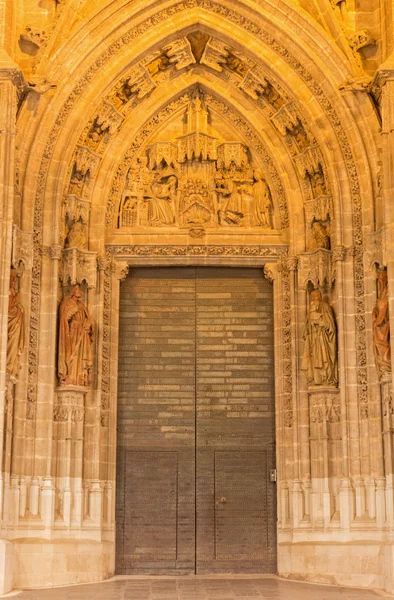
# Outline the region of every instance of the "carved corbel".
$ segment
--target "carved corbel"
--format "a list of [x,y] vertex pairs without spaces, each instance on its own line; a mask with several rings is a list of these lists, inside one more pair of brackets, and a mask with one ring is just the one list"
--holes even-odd
[[80,199],[76,195],[70,194],[66,194],[63,200],[63,213],[64,219],[68,219],[71,221],[75,222],[79,220],[86,224],[89,222],[89,218],[91,205],[88,200]]
[[77,248],[70,248],[63,250],[62,280],[64,286],[86,283],[89,289],[95,289],[97,285],[97,253],[85,250],[80,250]]
[[272,283],[277,279],[278,273],[278,267],[277,263],[266,263],[263,270],[265,279],[266,279]]
[[382,227],[379,231],[365,235],[366,244],[366,250],[364,256],[364,268],[374,270],[377,268],[383,268],[387,266],[386,245],[386,228]]
[[129,272],[129,268],[130,268],[129,264],[125,261],[114,261],[114,272],[115,278],[122,282],[123,281],[125,280]]
[[56,394],[56,400],[54,406],[53,421],[60,423],[69,421],[73,423],[82,423],[84,420],[84,400],[86,392],[86,388],[80,386],[68,385],[57,389]]
[[11,266],[17,270],[22,264],[24,269],[32,269],[33,243],[33,234],[29,232],[25,232],[21,230],[14,223],[13,227],[12,242],[12,253]]
[[331,288],[334,280],[334,276],[332,264],[332,255],[331,251],[321,248],[309,253],[304,253],[299,256],[299,277],[300,287],[307,290],[310,283],[314,287],[312,288],[317,289],[326,285]]
[[20,38],[22,42],[23,41],[33,45],[38,49],[42,47],[49,39],[49,33],[44,30],[37,30],[29,26],[26,26],[24,32],[20,34]]

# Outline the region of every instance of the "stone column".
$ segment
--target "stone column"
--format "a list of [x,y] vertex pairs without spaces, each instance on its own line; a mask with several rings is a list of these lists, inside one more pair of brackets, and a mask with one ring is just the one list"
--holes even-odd
[[[22,76],[17,66],[5,52],[0,48],[0,162],[1,166],[0,175],[0,317],[0,441],[1,455],[0,464],[3,465],[4,412],[5,408],[6,374],[6,359],[8,318],[9,284],[11,258],[12,232],[14,201],[15,165],[15,147],[17,100],[17,87],[22,81]],[[4,540],[0,540],[0,595],[8,592],[12,586],[12,579],[8,574],[12,569],[10,563],[11,557],[10,544]],[[4,474],[0,473],[0,514],[2,517],[4,492]]]
[[[382,122],[383,199],[383,225],[386,230],[385,248],[383,253],[387,258],[387,270],[389,313],[392,326],[394,311],[394,254],[392,250],[394,246],[394,118],[394,55],[392,54],[376,73],[372,87],[373,92],[380,105]],[[381,389],[383,408],[383,417],[386,489],[386,503],[387,519],[390,529],[394,529],[394,478],[392,452],[393,452],[390,425],[391,420],[389,399],[391,398],[392,381],[394,370],[394,336],[391,334],[391,358],[392,362],[391,373],[381,384]]]

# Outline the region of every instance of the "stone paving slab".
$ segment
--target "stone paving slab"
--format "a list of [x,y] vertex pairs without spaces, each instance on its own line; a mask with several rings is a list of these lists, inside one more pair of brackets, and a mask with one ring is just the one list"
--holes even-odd
[[349,588],[319,585],[287,581],[274,577],[246,576],[220,576],[214,577],[196,576],[194,577],[151,577],[147,578],[133,577],[116,577],[106,582],[100,583],[41,590],[24,591],[15,597],[19,600],[378,600],[383,595],[373,591]]

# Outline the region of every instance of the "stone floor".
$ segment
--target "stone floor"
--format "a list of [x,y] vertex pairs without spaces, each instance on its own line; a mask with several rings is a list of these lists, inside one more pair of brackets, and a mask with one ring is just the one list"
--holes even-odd
[[371,591],[347,588],[326,586],[284,581],[274,577],[242,576],[228,576],[212,577],[196,576],[198,577],[129,578],[118,577],[104,583],[42,590],[26,591],[17,596],[17,600],[257,600],[261,599],[268,600],[375,600],[383,597],[379,594]]

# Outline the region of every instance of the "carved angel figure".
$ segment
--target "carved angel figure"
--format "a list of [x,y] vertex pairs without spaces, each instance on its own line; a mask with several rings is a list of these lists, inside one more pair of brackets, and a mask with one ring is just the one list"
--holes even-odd
[[376,367],[380,377],[391,372],[391,359],[390,336],[389,308],[388,303],[388,293],[387,270],[383,270],[378,273],[378,298],[372,314],[373,328],[374,352]]
[[301,369],[305,372],[308,382],[312,385],[320,385],[337,386],[338,382],[337,359],[337,334],[333,311],[330,305],[322,299],[320,290],[313,290],[310,295],[310,305],[303,336],[305,342],[303,358]]
[[58,376],[60,381],[60,385],[69,385],[67,384],[86,386],[91,383],[92,358],[92,348],[94,328],[94,324],[89,315],[88,310],[82,300],[82,292],[79,285],[75,285],[72,289],[70,294],[63,299],[60,305],[58,368]]
[[18,290],[17,272],[12,268],[10,278],[9,304],[8,315],[8,324],[7,353],[6,368],[11,380],[15,382],[20,369],[20,356],[23,352],[25,341],[24,310],[20,302],[20,298]]

